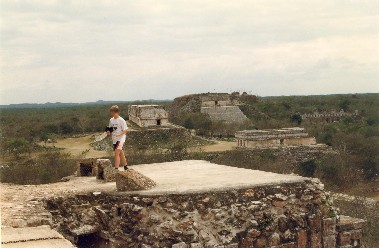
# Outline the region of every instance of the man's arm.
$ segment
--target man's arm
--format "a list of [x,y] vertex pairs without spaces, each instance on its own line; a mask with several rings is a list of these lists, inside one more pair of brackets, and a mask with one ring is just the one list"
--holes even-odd
[[111,126],[111,121],[110,119],[108,126],[107,130],[106,128],[106,133],[108,136],[112,134],[111,133],[109,129]]

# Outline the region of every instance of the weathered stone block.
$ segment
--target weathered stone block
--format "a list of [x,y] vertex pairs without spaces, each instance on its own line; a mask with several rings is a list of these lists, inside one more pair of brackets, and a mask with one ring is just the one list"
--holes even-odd
[[340,218],[340,219],[337,225],[337,230],[340,231],[344,231],[357,229],[361,229],[366,225],[366,221],[362,219],[359,219],[348,216],[341,215]]
[[297,233],[297,238],[296,236],[297,242],[297,247],[300,248],[307,247],[308,239],[307,231],[305,230],[299,230]]
[[322,247],[321,232],[311,232],[310,237],[310,247],[313,248],[320,248]]
[[96,225],[95,226],[89,225],[84,225],[69,231],[74,235],[77,236],[96,233],[101,230],[100,226]]
[[226,248],[238,248],[238,246],[239,248],[238,243],[232,243],[234,244],[229,244],[224,247]]
[[323,236],[335,235],[336,229],[336,218],[326,218],[322,220],[322,222],[323,226],[322,231]]
[[[267,247],[266,244],[267,242],[265,238],[259,238],[254,242],[254,246],[253,247],[262,248]],[[245,246],[247,247],[251,247],[252,246]]]
[[312,230],[313,231],[321,231],[322,223],[322,217],[318,215],[310,215],[309,217],[308,215],[307,223],[308,221],[308,225]]
[[292,242],[288,243],[287,243],[280,246],[282,248],[296,248],[296,246],[297,248],[296,243]]
[[97,159],[96,165],[97,164],[96,178],[100,180],[104,180],[106,182],[110,182],[115,181],[115,175],[117,172],[112,165],[110,160],[108,159]]
[[202,248],[203,246],[199,243],[191,243],[191,246],[189,247],[194,248]]
[[94,210],[95,212],[98,217],[98,218],[103,225],[107,226],[109,223],[111,219],[104,210],[100,209],[99,207],[95,207]]
[[188,248],[188,246],[185,242],[182,242],[172,245],[172,248]]
[[348,245],[352,244],[351,243],[351,233],[347,231],[343,231],[345,232],[340,232],[338,235],[337,244],[341,246]]
[[276,246],[280,244],[280,235],[278,233],[274,233],[269,237],[268,242],[269,246]]
[[325,236],[322,238],[323,248],[335,248],[336,246],[336,236],[334,235],[330,235],[332,236]]
[[351,239],[354,240],[358,240],[362,239],[363,233],[361,229],[357,229],[359,230],[354,230],[350,231]]
[[132,169],[128,169],[127,171],[123,171],[116,174],[116,186],[118,191],[129,191],[146,190],[156,186],[156,184],[154,181],[138,172]]
[[273,200],[272,203],[273,206],[282,208],[287,205],[287,202],[285,201],[279,201]]
[[247,236],[249,238],[255,238],[259,236],[260,236],[261,232],[259,230],[255,229],[252,229],[248,231]]

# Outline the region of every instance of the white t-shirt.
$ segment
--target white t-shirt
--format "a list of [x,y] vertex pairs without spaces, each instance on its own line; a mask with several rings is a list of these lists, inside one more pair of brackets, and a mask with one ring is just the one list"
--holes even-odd
[[114,130],[112,133],[112,138],[113,144],[117,143],[117,141],[120,141],[125,142],[126,137],[126,133],[121,136],[116,137],[116,135],[120,134],[123,131],[127,130],[128,128],[125,120],[120,116],[118,118],[114,118],[112,117],[109,122],[109,127],[114,128]]

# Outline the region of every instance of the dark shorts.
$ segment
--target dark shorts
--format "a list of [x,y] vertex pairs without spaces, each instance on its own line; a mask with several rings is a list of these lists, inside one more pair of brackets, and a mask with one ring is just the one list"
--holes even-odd
[[123,148],[124,142],[117,141],[114,145],[113,143],[113,150],[116,151],[114,150],[118,149],[122,150]]

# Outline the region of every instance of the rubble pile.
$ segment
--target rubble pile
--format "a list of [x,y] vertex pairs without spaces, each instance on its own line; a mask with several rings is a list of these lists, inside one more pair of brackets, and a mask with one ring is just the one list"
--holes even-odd
[[128,169],[127,171],[122,171],[116,174],[115,176],[116,182],[116,186],[118,191],[129,191],[146,190],[156,186],[156,183],[151,179],[132,169]]

